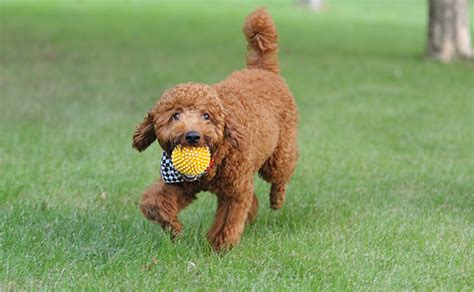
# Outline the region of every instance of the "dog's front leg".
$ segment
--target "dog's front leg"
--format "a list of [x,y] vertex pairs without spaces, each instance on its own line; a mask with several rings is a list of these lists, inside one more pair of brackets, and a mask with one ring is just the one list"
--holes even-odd
[[253,188],[253,178],[249,178],[244,182],[240,182],[240,186],[235,186],[218,193],[217,196],[218,202],[217,210],[214,222],[208,233],[208,240],[214,250],[218,251],[223,250],[228,250],[238,243],[243,232],[246,220],[253,202],[254,189]]
[[143,193],[140,205],[140,208],[145,217],[153,222],[161,225],[165,231],[169,231],[174,240],[182,231],[182,224],[179,222],[178,217],[179,212],[193,201],[196,197],[196,192],[184,188],[177,185],[167,184],[160,179],[152,185]]

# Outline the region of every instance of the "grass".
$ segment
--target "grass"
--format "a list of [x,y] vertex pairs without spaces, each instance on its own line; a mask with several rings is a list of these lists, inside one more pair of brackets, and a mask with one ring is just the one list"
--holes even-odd
[[131,149],[131,136],[137,123],[167,86],[191,80],[212,83],[243,66],[245,44],[240,29],[244,16],[259,4],[251,1],[215,2],[138,1],[117,3],[85,1],[0,2],[0,290],[23,289],[154,290],[158,289],[227,290],[317,290],[473,290],[474,181],[473,126],[474,81],[472,63],[441,64],[424,60],[426,1],[329,1],[324,12],[313,13],[294,7],[291,1],[266,2],[280,30],[282,71],[296,97],[301,116],[300,133],[301,160],[289,189],[285,207],[276,213],[268,209],[268,186],[257,179],[260,208],[257,223],[247,228],[239,246],[223,256],[212,253],[204,238],[216,208],[213,195],[204,194],[181,214],[186,234],[173,245],[160,228],[146,221],[137,209],[140,192],[158,176],[160,148],[156,145],[141,155]]

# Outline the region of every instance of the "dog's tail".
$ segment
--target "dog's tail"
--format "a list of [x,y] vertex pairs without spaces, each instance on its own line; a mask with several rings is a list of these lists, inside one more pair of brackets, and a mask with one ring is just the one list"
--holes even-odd
[[278,53],[278,44],[277,42],[278,38],[276,28],[271,17],[264,8],[258,8],[246,17],[243,30],[248,43],[246,61],[248,69],[264,69],[279,74]]

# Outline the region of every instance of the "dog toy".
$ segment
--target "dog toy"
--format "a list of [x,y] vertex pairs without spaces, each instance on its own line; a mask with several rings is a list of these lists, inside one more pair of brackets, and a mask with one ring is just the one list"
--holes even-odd
[[211,159],[210,151],[208,147],[185,147],[177,146],[173,151],[171,155],[171,159],[174,166],[179,172],[187,176],[195,176],[200,174],[206,171],[209,166]]

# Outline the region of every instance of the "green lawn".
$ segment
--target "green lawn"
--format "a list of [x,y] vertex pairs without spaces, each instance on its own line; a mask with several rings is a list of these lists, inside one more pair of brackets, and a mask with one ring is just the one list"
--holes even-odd
[[268,207],[268,185],[257,179],[260,207],[257,222],[247,228],[239,245],[225,255],[213,254],[204,237],[215,211],[215,197],[205,193],[181,214],[186,234],[174,245],[159,227],[145,220],[137,208],[141,191],[159,175],[160,148],[156,144],[142,155],[131,149],[131,137],[137,124],[165,88],[184,81],[216,82],[244,64],[245,43],[240,29],[245,15],[261,4],[250,1],[132,1],[119,4],[108,1],[0,1],[0,290],[19,289],[159,289],[240,290],[301,289],[362,290],[437,289],[473,291],[474,287],[474,63],[445,65],[423,59],[426,16],[425,0],[329,1],[323,13],[313,13],[294,7],[293,1],[265,2],[280,31],[282,72],[296,97],[300,112],[300,162],[289,188],[284,209],[273,213]]

